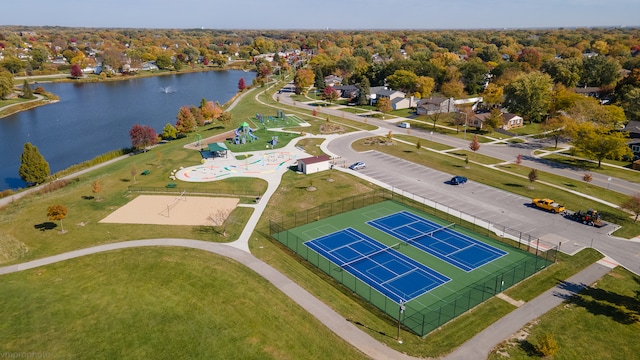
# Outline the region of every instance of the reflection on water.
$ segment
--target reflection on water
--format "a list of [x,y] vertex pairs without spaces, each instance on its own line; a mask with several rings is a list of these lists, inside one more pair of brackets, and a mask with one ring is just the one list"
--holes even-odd
[[56,172],[113,150],[130,146],[129,131],[134,124],[149,125],[159,133],[167,123],[175,124],[177,111],[184,105],[199,105],[202,99],[224,103],[236,93],[239,79],[244,78],[246,83],[252,83],[255,73],[238,71],[217,71],[139,78],[123,81],[96,83],[38,83],[46,90],[60,96],[60,101],[0,119],[0,190],[23,187],[25,183],[19,178],[18,171],[24,144],[31,141],[49,163],[52,173]]

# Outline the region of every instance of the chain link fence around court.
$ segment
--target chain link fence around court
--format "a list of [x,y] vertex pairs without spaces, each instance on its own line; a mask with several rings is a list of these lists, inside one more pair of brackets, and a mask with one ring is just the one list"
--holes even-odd
[[[555,262],[557,249],[548,245],[541,246],[539,239],[519,231],[495,224],[414,195],[405,193],[399,195],[390,190],[375,190],[377,191],[351,197],[296,213],[286,218],[282,217],[278,220],[270,220],[270,235],[284,245],[332,277],[337,281],[395,319],[401,314],[400,321],[406,328],[419,335],[423,336],[479,304],[543,269]],[[531,253],[536,256],[504,268],[498,273],[493,273],[461,290],[426,307],[417,307],[410,303],[405,304],[405,310],[400,313],[400,305],[375,290],[370,286],[320,255],[303,244],[306,239],[301,239],[287,230],[336,215],[387,200],[392,200],[431,214],[446,221],[455,223],[455,230],[464,233],[470,230],[477,233],[483,233],[512,247]]]

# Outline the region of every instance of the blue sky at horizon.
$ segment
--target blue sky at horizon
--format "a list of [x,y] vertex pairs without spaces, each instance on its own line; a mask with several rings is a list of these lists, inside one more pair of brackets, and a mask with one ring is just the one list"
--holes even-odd
[[269,1],[245,0],[228,1],[208,0],[188,0],[180,2],[173,0],[138,1],[112,0],[107,1],[47,0],[10,1],[3,5],[0,14],[0,25],[124,28],[192,28],[219,29],[448,29],[594,27],[639,26],[640,0],[610,0],[606,2],[595,0],[486,0],[482,1],[462,0],[405,0],[400,2],[375,0],[366,0],[308,2],[300,0],[273,0]]

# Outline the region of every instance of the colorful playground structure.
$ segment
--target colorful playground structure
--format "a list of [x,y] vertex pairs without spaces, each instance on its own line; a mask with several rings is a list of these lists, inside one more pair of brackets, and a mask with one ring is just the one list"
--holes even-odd
[[232,142],[237,145],[244,144],[248,142],[253,142],[259,138],[253,134],[253,128],[252,130],[247,122],[243,122],[239,127],[239,128],[235,130],[235,136]]

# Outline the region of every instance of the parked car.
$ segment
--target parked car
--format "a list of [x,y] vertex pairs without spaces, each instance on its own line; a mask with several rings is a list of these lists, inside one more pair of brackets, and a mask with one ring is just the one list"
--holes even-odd
[[366,166],[367,165],[363,162],[357,162],[348,167],[350,168],[348,169],[355,170],[360,170],[365,168]]
[[458,176],[454,176],[450,181],[451,184],[454,185],[458,185],[463,184],[467,182],[467,178],[466,177]]

